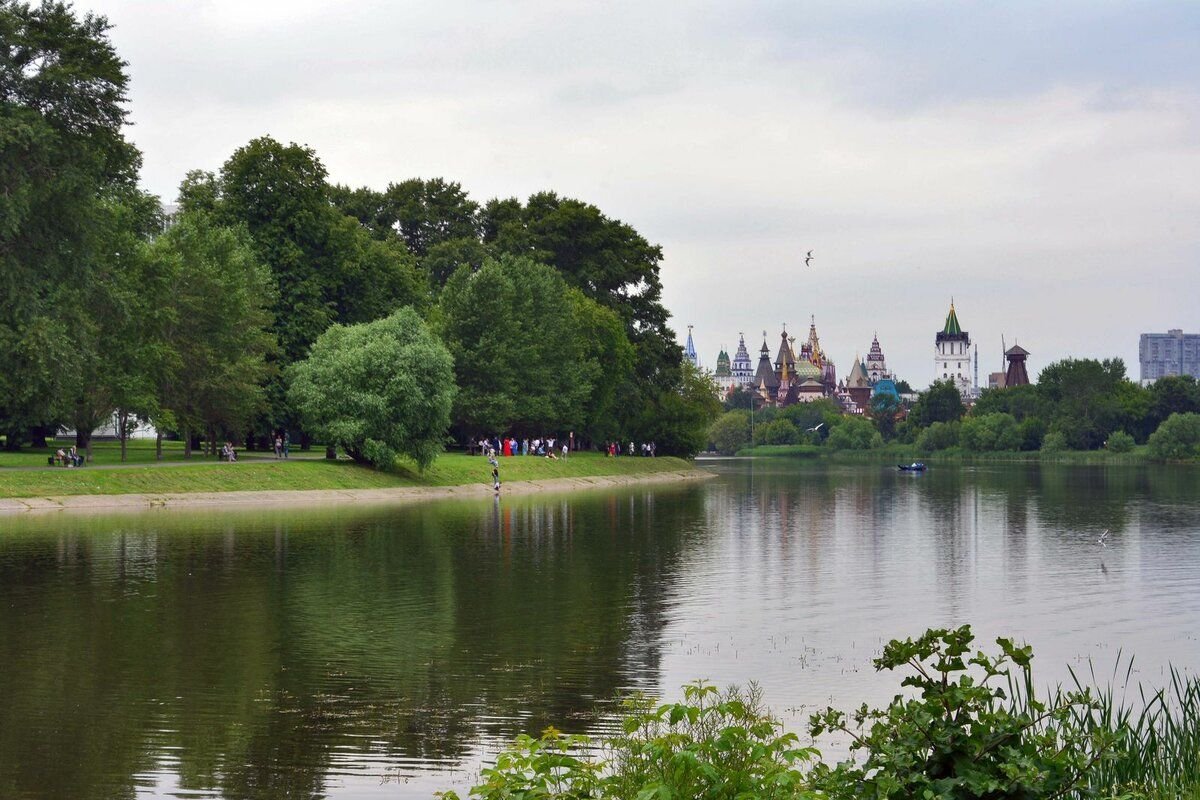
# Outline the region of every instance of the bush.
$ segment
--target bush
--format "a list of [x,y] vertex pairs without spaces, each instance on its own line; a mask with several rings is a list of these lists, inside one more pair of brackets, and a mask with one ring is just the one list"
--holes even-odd
[[1109,437],[1106,443],[1106,449],[1111,452],[1116,453],[1126,453],[1131,451],[1135,444],[1134,439],[1131,435],[1123,431],[1114,431]]
[[952,422],[934,422],[917,437],[916,446],[919,453],[926,454],[956,446],[959,441],[959,431],[960,423]]
[[1028,417],[1020,422],[1018,430],[1021,442],[1020,449],[1024,451],[1036,451],[1040,449],[1046,432],[1046,424],[1040,417]]
[[[815,750],[800,747],[796,734],[782,732],[781,723],[764,709],[760,692],[754,685],[744,692],[735,687],[723,692],[708,684],[696,683],[684,687],[685,702],[655,706],[649,699],[639,696],[628,702],[622,733],[599,741],[583,735],[564,735],[551,727],[538,740],[524,735],[497,759],[496,766],[482,771],[483,782],[470,790],[469,796],[481,800],[555,799],[560,800],[626,800],[634,798],[717,799],[751,797],[766,800],[798,800],[809,797],[799,765],[815,756]],[[458,800],[454,791],[441,795],[447,800]]]
[[1200,414],[1192,413],[1172,413],[1150,437],[1148,442],[1150,455],[1155,458],[1177,460],[1200,456]]
[[759,445],[789,445],[798,443],[800,439],[799,433],[794,425],[786,419],[780,418],[766,424],[757,426],[754,432],[754,444]]
[[725,455],[731,455],[750,444],[750,427],[749,412],[737,410],[725,413],[714,422],[709,431],[709,438],[718,453]]
[[960,434],[960,442],[965,449],[979,452],[992,451],[1009,451],[1018,449],[1021,443],[1019,428],[1015,418],[1009,413],[989,413],[981,416],[965,418],[961,423]]
[[882,438],[874,426],[868,420],[858,417],[847,417],[831,430],[826,440],[826,445],[836,450],[864,450],[882,447],[883,443]]
[[831,708],[813,716],[810,727],[813,736],[836,731],[851,737],[851,752],[862,751],[865,759],[845,761],[833,767],[817,764],[810,778],[814,787],[832,800],[934,798],[945,800],[984,798],[1007,800],[1060,797],[1082,785],[1084,775],[1115,738],[1111,732],[1075,724],[1076,713],[1089,713],[1096,705],[1088,691],[1060,693],[1045,701],[1035,698],[1031,670],[1032,649],[998,638],[1001,655],[969,654],[973,638],[969,625],[953,630],[930,630],[916,640],[891,641],[874,663],[877,670],[911,669],[902,683],[913,691],[897,696],[886,709],[860,708],[851,717]]
[[451,356],[412,308],[404,308],[384,319],[352,326],[334,325],[321,334],[313,344],[308,358],[291,367],[289,398],[302,415],[306,425],[320,441],[342,447],[354,460],[390,468],[399,455],[410,456],[422,470],[441,452],[450,421],[450,410],[456,390]]
[[1056,431],[1052,431],[1044,436],[1040,450],[1044,453],[1052,454],[1067,450],[1067,441],[1066,437],[1062,432]]

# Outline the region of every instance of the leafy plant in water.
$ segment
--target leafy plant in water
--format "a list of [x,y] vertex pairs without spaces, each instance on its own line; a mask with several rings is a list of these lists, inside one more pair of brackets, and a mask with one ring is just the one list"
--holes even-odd
[[1089,690],[1060,692],[1044,703],[1034,695],[1031,667],[1032,649],[1003,638],[997,639],[1001,655],[970,654],[973,637],[969,625],[953,630],[933,628],[917,639],[893,640],[874,663],[879,670],[912,669],[901,684],[916,691],[909,696],[897,695],[886,709],[870,709],[865,705],[849,716],[832,708],[813,716],[810,727],[814,736],[838,731],[852,738],[851,753],[864,752],[862,761],[845,761],[833,767],[817,764],[811,776],[813,786],[833,798],[872,798],[942,800],[977,798],[988,800],[1050,800],[1074,791],[1111,745],[1114,734],[1105,728],[1071,725],[1072,714],[1097,705]]

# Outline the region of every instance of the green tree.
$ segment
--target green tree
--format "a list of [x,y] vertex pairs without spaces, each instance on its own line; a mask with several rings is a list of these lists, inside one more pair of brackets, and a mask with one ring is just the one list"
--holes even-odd
[[506,256],[487,262],[477,273],[461,268],[447,284],[440,298],[439,315],[442,336],[453,357],[459,390],[452,415],[459,434],[474,435],[511,431],[521,435],[562,432],[581,426],[597,373],[584,359],[585,344],[577,327],[579,304],[572,301],[567,284],[554,269],[526,258]]
[[1052,430],[1043,437],[1040,449],[1042,453],[1054,454],[1067,450],[1069,445],[1067,438],[1061,431]]
[[1150,455],[1155,458],[1177,460],[1200,456],[1200,413],[1174,413],[1164,421],[1150,437],[1148,442]]
[[1019,423],[1032,416],[1043,416],[1045,412],[1043,399],[1036,384],[983,390],[973,408],[973,413],[981,416],[990,413],[1010,413]]
[[404,308],[381,320],[349,326],[333,325],[315,341],[310,356],[289,369],[290,397],[306,425],[326,442],[342,447],[355,460],[385,468],[391,467],[399,456],[411,457],[423,471],[443,449],[455,393],[453,363],[450,355],[412,308]]
[[1052,409],[1049,421],[1053,429],[1063,434],[1069,447],[1080,450],[1097,449],[1121,420],[1121,408],[1117,394],[1125,378],[1125,365],[1120,359],[1108,359],[1101,361],[1090,359],[1066,359],[1047,366],[1039,375],[1038,384],[1039,392]]
[[274,350],[270,308],[274,305],[273,284],[269,271],[258,260],[246,229],[221,226],[209,213],[183,212],[174,226],[152,243],[151,254],[156,274],[170,286],[170,313],[162,315],[161,343],[170,366],[164,369],[157,402],[179,429],[185,441],[185,455],[190,455],[192,434],[206,433],[210,452],[215,452],[218,435],[233,437],[262,411],[265,400],[263,384],[272,370],[266,359]]
[[886,442],[896,437],[897,418],[902,408],[899,399],[890,393],[878,393],[871,398],[870,417],[879,432]]
[[919,435],[916,442],[918,452],[925,454],[947,449],[958,445],[959,441],[960,423],[956,422],[934,422]]
[[382,220],[396,232],[415,256],[423,257],[436,245],[452,241],[477,240],[479,235],[478,204],[470,199],[459,183],[436,178],[428,180],[412,179],[388,186],[382,197]]
[[1012,451],[1020,448],[1022,439],[1017,421],[1010,413],[990,413],[977,416],[973,414],[962,420],[960,430],[960,442],[965,449],[979,452],[996,451]]
[[668,389],[655,394],[649,404],[644,407],[641,416],[632,422],[632,435],[639,441],[654,442],[660,454],[690,457],[701,451],[707,443],[708,430],[712,423],[721,413],[722,407],[714,392],[711,376],[688,363],[683,363],[678,373],[679,381]]
[[1156,427],[1173,414],[1178,413],[1200,413],[1200,385],[1195,378],[1189,375],[1182,376],[1167,376],[1157,379],[1149,388],[1152,424]]
[[921,394],[911,413],[921,427],[927,427],[936,422],[950,423],[958,421],[964,414],[966,410],[958,390],[952,381],[934,381],[927,391]]
[[750,427],[749,412],[741,410],[734,410],[722,414],[712,425],[709,432],[709,437],[717,452],[723,455],[733,455],[750,444]]
[[727,411],[736,409],[749,410],[754,402],[755,394],[745,387],[738,385],[724,398],[723,405]]
[[1135,445],[1135,440],[1131,435],[1123,431],[1114,431],[1109,437],[1105,446],[1108,451],[1116,453],[1126,453],[1131,451]]
[[828,447],[838,450],[864,450],[882,447],[883,443],[881,436],[869,420],[859,417],[847,417],[830,431],[825,443]]
[[583,401],[581,416],[584,439],[594,442],[612,440],[620,435],[618,403],[621,389],[632,379],[636,355],[618,315],[587,297],[577,289],[570,289],[566,294],[573,320],[573,331],[580,344],[579,364],[581,372],[581,382],[590,387],[590,392]]
[[31,4],[0,0],[0,352],[4,352],[4,369],[0,371],[0,425],[10,448],[18,445],[29,427],[54,422],[69,414],[73,393],[70,383],[82,366],[73,338],[73,310],[79,309],[92,282],[106,218],[104,205],[114,194],[133,189],[141,156],[123,137],[127,80],[124,65],[109,42],[107,19],[89,13],[78,17],[69,5],[57,2]]
[[795,426],[788,419],[780,418],[766,424],[758,426],[755,430],[753,436],[755,445],[790,445],[797,444],[800,439],[800,435]]

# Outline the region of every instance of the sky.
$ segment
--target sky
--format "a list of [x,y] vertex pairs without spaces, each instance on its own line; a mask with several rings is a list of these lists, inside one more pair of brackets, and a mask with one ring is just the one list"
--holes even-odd
[[664,301],[682,343],[689,324],[705,366],[744,332],[754,358],[766,332],[774,354],[782,324],[803,339],[814,316],[824,348],[843,374],[877,334],[892,369],[919,389],[933,379],[934,340],[953,297],[962,326],[980,347],[980,378],[1001,367],[1002,340],[1029,349],[1031,374],[1060,357],[1122,357],[1136,379],[1139,333],[1200,326],[1200,3],[736,2],[403,2],[80,0],[76,8],[106,15],[131,77],[131,138],[144,152],[143,185],[169,202],[188,169],[217,170],[235,149],[261,134],[314,147],[335,182],[375,187],[413,177],[457,180],[478,202],[548,189],[593,203],[663,247]]

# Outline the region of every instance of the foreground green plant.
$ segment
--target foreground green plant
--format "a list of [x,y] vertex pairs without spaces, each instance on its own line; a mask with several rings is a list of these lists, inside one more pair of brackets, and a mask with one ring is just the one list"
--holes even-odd
[[1000,656],[970,653],[973,636],[968,625],[954,630],[933,629],[916,639],[892,640],[874,663],[877,669],[911,669],[901,684],[915,690],[915,695],[898,695],[886,709],[870,709],[865,705],[849,716],[832,708],[813,716],[810,729],[815,736],[837,731],[852,738],[851,752],[865,754],[861,761],[845,761],[833,767],[818,764],[812,776],[814,785],[832,798],[922,798],[926,800],[1058,798],[1082,785],[1088,772],[1110,748],[1115,735],[1099,727],[1073,725],[1074,714],[1095,708],[1096,702],[1088,689],[1058,693],[1044,702],[1035,696],[1031,670],[1032,648],[999,638]]
[[[737,798],[760,798],[764,800],[793,800],[818,796],[808,791],[799,765],[816,756],[814,749],[800,747],[796,734],[782,732],[781,723],[764,709],[760,690],[752,684],[746,691],[734,687],[722,692],[710,684],[699,682],[684,687],[684,702],[658,705],[641,695],[627,702],[622,734],[604,739],[564,734],[550,727],[540,738],[522,736],[498,758],[495,766],[482,771],[483,783],[470,789],[470,796],[482,800],[530,800],[534,798],[616,800],[686,799],[691,800],[733,800]],[[439,795],[447,800],[459,800],[453,791]]]

